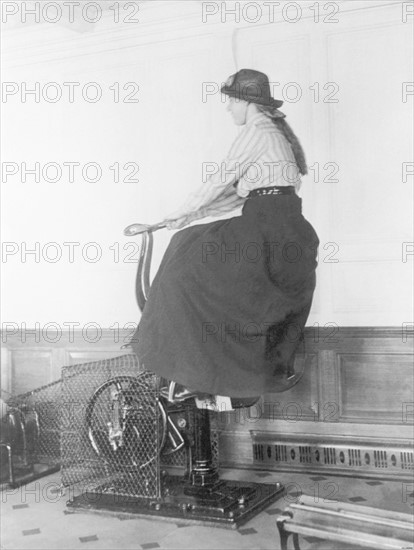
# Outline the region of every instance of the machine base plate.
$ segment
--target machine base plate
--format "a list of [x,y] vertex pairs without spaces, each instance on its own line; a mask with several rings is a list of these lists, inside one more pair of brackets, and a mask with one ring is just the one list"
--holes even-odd
[[110,490],[107,485],[102,485],[88,491],[68,502],[67,506],[73,511],[87,511],[118,516],[122,519],[128,517],[142,517],[166,520],[188,524],[201,524],[234,529],[248,521],[276,500],[282,496],[284,488],[280,483],[271,484],[222,480],[218,481],[213,488],[196,488],[190,485],[183,477],[173,476],[167,476],[162,483],[162,495],[159,499],[143,498],[120,494]]

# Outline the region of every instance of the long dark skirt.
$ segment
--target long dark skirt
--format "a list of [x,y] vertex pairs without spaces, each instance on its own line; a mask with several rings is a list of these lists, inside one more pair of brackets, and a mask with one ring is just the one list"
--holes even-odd
[[173,236],[151,288],[133,346],[141,362],[147,370],[201,392],[238,397],[246,397],[277,391],[281,373],[289,372],[303,335],[303,330],[310,310],[315,284],[315,275],[318,238],[314,230],[301,214],[301,199],[295,195],[268,195],[247,199],[241,216],[186,228]]

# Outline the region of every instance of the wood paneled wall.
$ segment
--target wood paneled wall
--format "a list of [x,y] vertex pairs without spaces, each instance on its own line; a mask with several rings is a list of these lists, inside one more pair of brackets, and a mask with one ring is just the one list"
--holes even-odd
[[[307,363],[304,375],[300,382],[287,392],[263,395],[256,407],[222,415],[219,422],[222,442],[222,458],[225,463],[246,466],[251,464],[251,430],[270,432],[299,438],[313,434],[326,441],[340,436],[359,441],[376,438],[397,443],[411,438],[414,413],[413,392],[413,333],[404,327],[339,327],[318,330],[313,327],[306,328],[306,355],[296,359]],[[56,343],[51,333],[46,339],[36,332],[2,335],[2,397],[19,394],[41,386],[59,378],[62,366],[117,356],[130,351],[121,348],[130,334],[119,334],[107,329],[95,343],[85,340],[85,334],[74,332],[71,337],[63,335]]]
[[306,345],[306,359],[308,366],[301,381],[288,392],[264,395],[259,403],[249,411],[239,411],[223,416],[221,425],[222,459],[228,465],[247,466],[252,460],[252,431],[267,433],[272,437],[289,438],[293,441],[313,437],[324,443],[337,442],[339,438],[350,445],[363,442],[393,445],[405,444],[412,439],[414,412],[413,339],[412,334],[403,327],[339,327],[318,332],[311,328],[307,328]]
[[32,329],[26,333],[19,331],[12,335],[2,334],[2,357],[1,380],[2,398],[7,400],[7,395],[18,395],[59,379],[61,375],[62,366],[84,363],[130,353],[130,350],[121,348],[131,334],[130,330],[122,334],[108,329],[96,334],[92,337],[91,333],[86,337],[85,332],[77,331],[59,334]]

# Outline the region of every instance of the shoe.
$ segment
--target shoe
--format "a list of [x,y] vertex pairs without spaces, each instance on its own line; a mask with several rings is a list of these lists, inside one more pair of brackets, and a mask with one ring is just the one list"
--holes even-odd
[[183,401],[197,397],[199,393],[191,390],[182,386],[179,386],[178,390],[175,390],[171,400],[169,401],[176,403],[183,402]]
[[171,403],[180,403],[190,399],[197,398],[202,398],[208,395],[187,388],[182,385],[175,382],[170,382],[168,386],[160,389],[160,395],[166,399]]

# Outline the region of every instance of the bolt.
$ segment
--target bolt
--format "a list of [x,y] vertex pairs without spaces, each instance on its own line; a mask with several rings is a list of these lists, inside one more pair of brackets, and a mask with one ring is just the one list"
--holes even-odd
[[177,423],[180,429],[181,428],[185,428],[187,424],[186,419],[182,417],[180,417],[177,422]]

